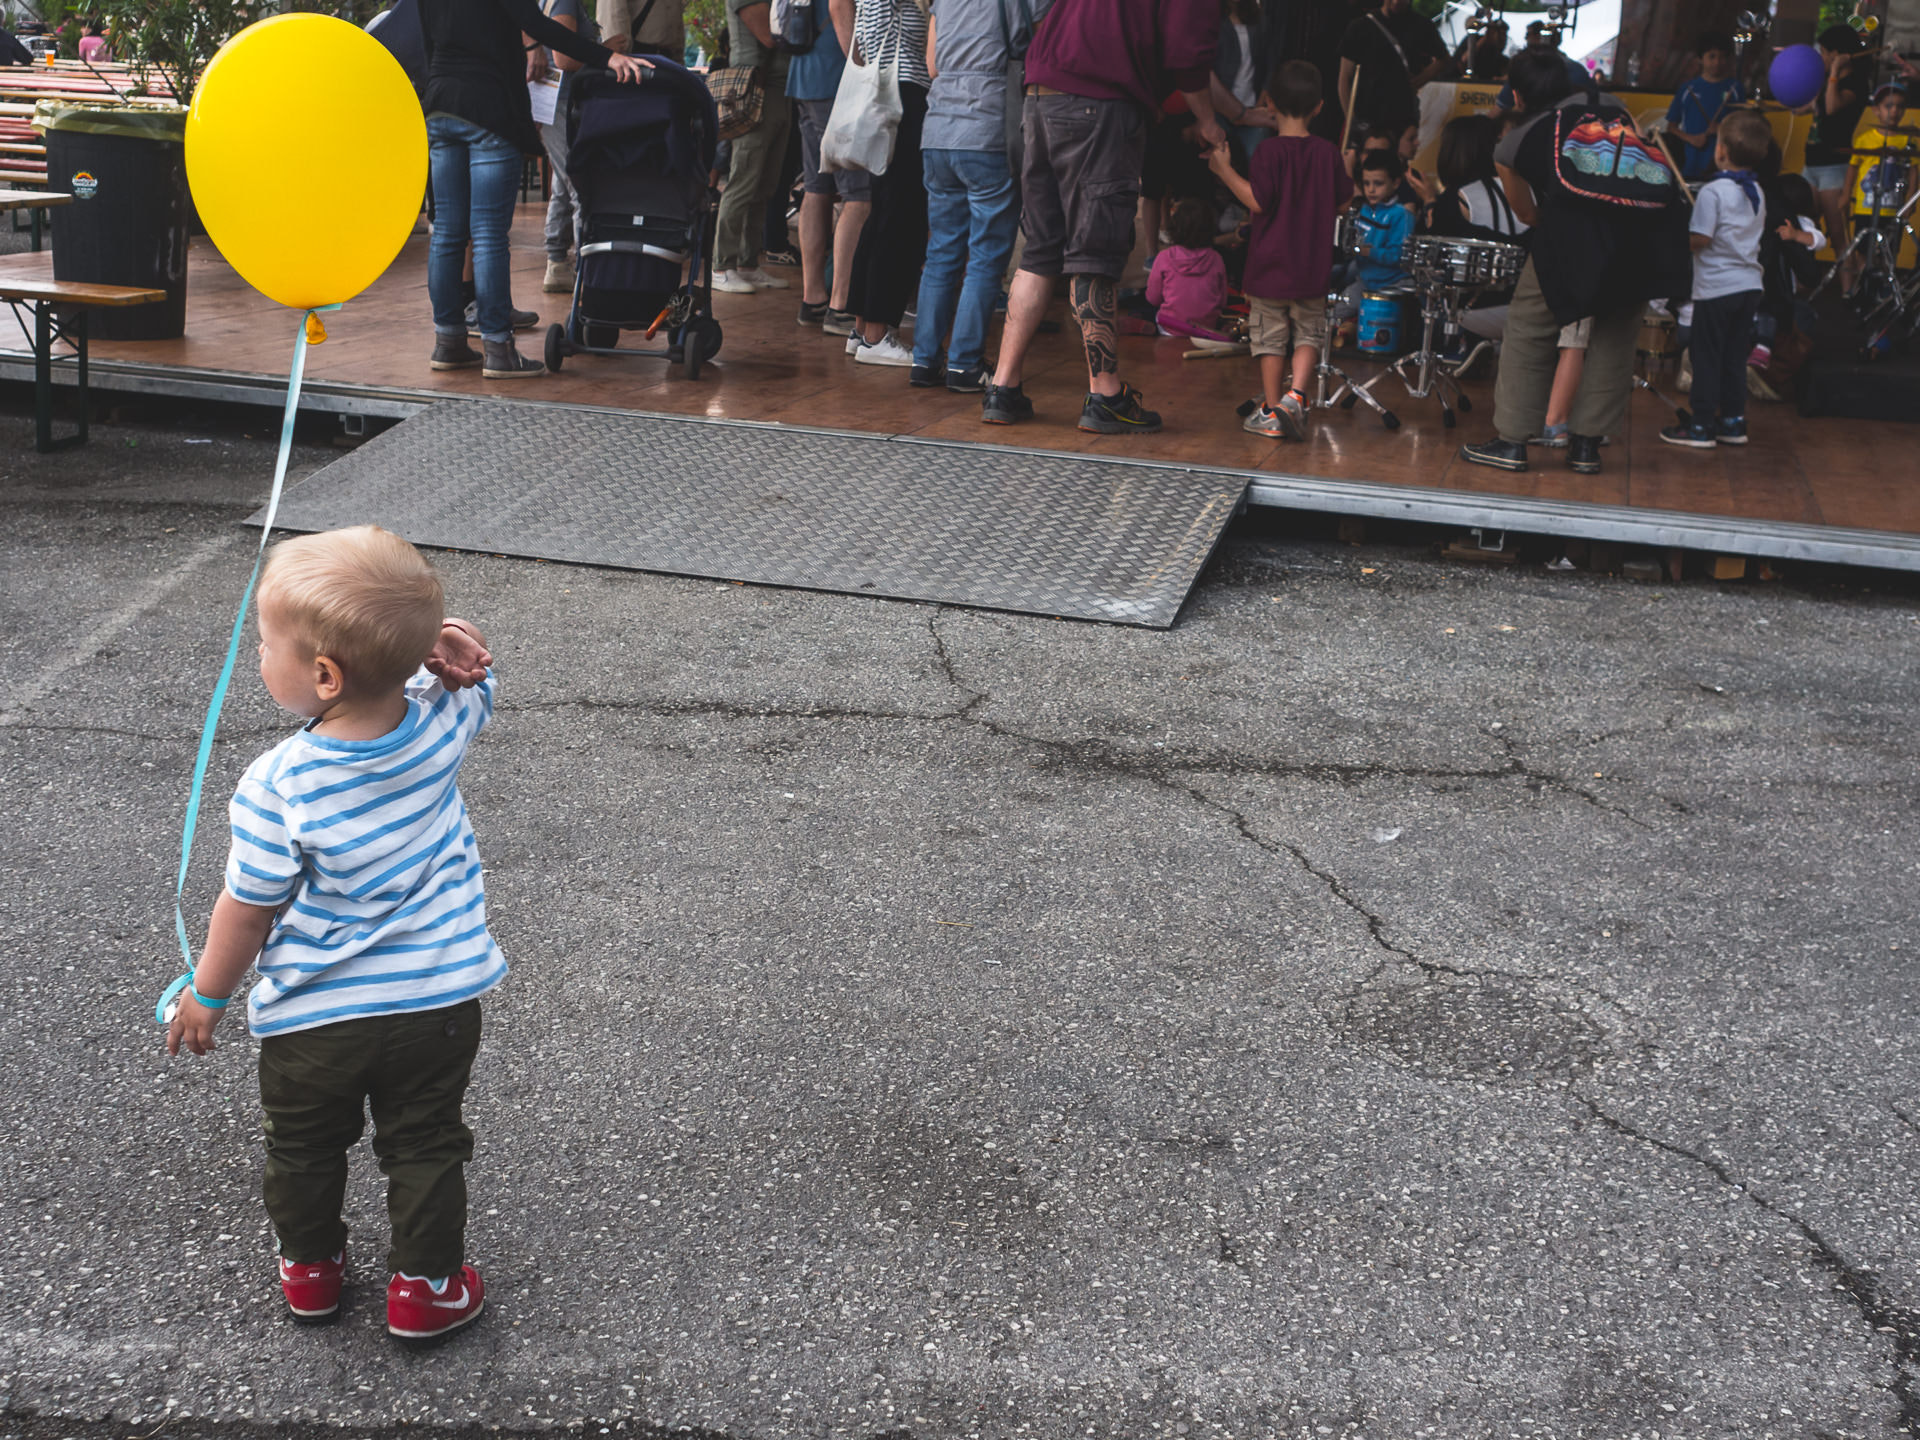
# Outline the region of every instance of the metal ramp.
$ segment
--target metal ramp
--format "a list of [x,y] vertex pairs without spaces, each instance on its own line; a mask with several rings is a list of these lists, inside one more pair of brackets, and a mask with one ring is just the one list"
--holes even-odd
[[1045,453],[687,418],[591,411],[548,404],[448,402],[433,405],[287,491],[276,526],[305,532],[375,522],[423,546],[1167,628],[1245,495],[1246,478]]

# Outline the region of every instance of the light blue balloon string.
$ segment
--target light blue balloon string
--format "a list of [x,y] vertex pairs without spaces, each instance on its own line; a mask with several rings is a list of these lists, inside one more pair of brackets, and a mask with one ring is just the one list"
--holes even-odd
[[308,321],[317,311],[339,310],[339,304],[316,306],[303,314],[293,355],[274,478],[253,567],[232,626],[228,648],[204,718],[183,826],[175,899],[176,934],[186,968],[185,974],[170,986],[155,1006],[156,1023],[169,1024],[168,1005],[191,984],[195,962],[184,916],[184,894],[204,785],[220,714],[235,671],[246,620],[284,488],[308,348]]

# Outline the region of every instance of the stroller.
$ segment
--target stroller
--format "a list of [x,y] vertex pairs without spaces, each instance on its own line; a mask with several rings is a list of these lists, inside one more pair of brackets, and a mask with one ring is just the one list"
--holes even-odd
[[[699,77],[671,61],[649,56],[655,65],[638,84],[621,82],[604,70],[583,71],[574,78],[567,109],[568,175],[580,199],[581,218],[575,288],[568,318],[547,331],[544,361],[553,372],[572,354],[664,356],[693,379],[720,348],[723,332],[711,312],[711,218],[714,206],[709,180],[716,146],[717,119],[714,101]],[[669,341],[666,350],[618,349],[621,330],[641,330],[649,340],[664,327]]]

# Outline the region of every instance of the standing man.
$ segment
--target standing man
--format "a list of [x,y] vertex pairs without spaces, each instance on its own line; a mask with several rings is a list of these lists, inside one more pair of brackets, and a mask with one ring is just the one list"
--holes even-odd
[[660,54],[678,63],[684,63],[686,43],[682,0],[597,0],[596,16],[606,48],[623,53]]
[[763,103],[760,119],[752,130],[732,141],[731,167],[716,219],[713,289],[727,293],[753,293],[762,289],[790,289],[788,280],[771,275],[759,267],[767,204],[786,150],[791,108],[787,93],[789,57],[773,45],[770,0],[727,0],[731,62],[734,67],[757,67],[761,72]]
[[1117,287],[1131,249],[1148,131],[1168,82],[1183,95],[1207,148],[1226,143],[1209,95],[1220,24],[1219,0],[1056,0],[1034,35],[1025,60],[1024,151],[1021,182],[1025,251],[1011,288],[997,371],[985,394],[982,419],[995,425],[1031,419],[1034,410],[1022,387],[1024,357],[1042,321],[1055,282],[1063,273],[1070,280],[1072,309],[1085,343],[1089,383],[1078,428],[1100,434],[1155,433],[1162,422],[1117,375]]
[[[830,23],[820,24],[811,50],[790,59],[787,88],[800,132],[803,192],[799,220],[803,294],[797,319],[799,325],[819,325],[827,335],[851,335],[854,321],[848,308],[855,250],[871,209],[871,177],[865,170],[843,169],[823,174],[820,169],[821,147],[853,36],[855,9],[853,0],[813,0],[817,19],[824,8]],[[827,263],[832,258],[832,283],[829,291]],[[836,192],[841,204],[835,217]]]
[[1340,42],[1339,90],[1343,110],[1352,110],[1351,120],[1365,120],[1397,137],[1420,120],[1418,90],[1441,73],[1450,57],[1434,24],[1412,11],[1411,0],[1383,0],[1378,9],[1360,15],[1349,24]]

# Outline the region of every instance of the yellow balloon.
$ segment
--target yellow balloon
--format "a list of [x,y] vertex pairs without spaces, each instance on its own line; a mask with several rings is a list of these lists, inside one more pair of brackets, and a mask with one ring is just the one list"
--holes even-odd
[[209,237],[243,278],[274,301],[300,309],[345,302],[382,275],[410,235],[423,201],[428,163],[425,121],[418,99],[399,62],[374,38],[346,21],[314,13],[288,13],[256,23],[231,38],[212,59],[195,94],[186,125],[185,158],[193,198]]

